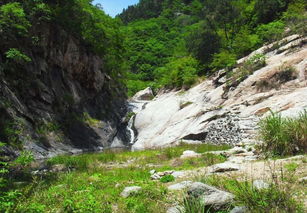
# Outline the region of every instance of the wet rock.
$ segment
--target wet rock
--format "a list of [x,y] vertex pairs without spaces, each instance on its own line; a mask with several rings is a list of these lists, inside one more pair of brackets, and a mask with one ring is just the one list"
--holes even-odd
[[125,198],[129,197],[131,194],[139,192],[142,188],[138,186],[130,186],[132,187],[127,187],[122,191],[120,195]]

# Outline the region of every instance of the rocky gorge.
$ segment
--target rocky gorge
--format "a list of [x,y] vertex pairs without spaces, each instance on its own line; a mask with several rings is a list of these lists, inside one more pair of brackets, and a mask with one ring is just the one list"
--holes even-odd
[[[232,82],[231,77],[227,76],[226,69],[221,71],[188,90],[172,91],[161,90],[153,99],[153,92],[149,89],[140,92],[131,99],[132,111],[136,113],[134,120],[134,129],[137,136],[132,147],[133,150],[145,149],[175,145],[181,142],[192,143],[200,143],[205,142],[215,144],[228,144],[233,146],[243,144],[249,145],[257,143],[257,125],[260,119],[273,112],[279,112],[284,116],[294,117],[307,108],[307,63],[306,38],[298,35],[292,35],[280,41],[265,46],[255,51],[245,58],[240,59],[237,63],[242,66],[255,55],[261,54],[265,59],[265,65],[246,76],[238,82]],[[232,72],[241,74],[240,66]],[[147,99],[152,96],[152,100]]]

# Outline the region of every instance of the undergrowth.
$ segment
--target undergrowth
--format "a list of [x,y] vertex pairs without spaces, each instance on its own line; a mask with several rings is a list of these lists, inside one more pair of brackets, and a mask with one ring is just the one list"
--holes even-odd
[[259,147],[262,152],[266,154],[266,156],[282,156],[293,155],[307,152],[307,111],[305,110],[296,118],[290,118],[282,117],[280,114],[271,112],[271,115],[261,120],[259,124],[260,128],[259,134],[260,138],[263,142]]

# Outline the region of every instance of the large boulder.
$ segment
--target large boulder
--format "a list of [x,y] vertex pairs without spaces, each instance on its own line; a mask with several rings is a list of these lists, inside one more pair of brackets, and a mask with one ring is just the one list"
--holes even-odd
[[188,189],[188,195],[196,198],[200,198],[200,201],[204,203],[207,207],[213,208],[215,210],[219,210],[227,208],[232,202],[234,198],[234,195],[230,193],[226,192],[200,182],[195,182],[189,186]]
[[154,94],[152,89],[149,87],[136,93],[132,98],[132,100],[141,101],[148,101],[153,99],[154,98]]

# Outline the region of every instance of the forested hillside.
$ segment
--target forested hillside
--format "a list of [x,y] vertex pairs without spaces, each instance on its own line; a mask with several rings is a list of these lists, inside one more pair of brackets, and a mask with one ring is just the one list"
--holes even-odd
[[127,85],[130,95],[148,86],[155,88],[165,87],[169,88],[180,87],[188,87],[197,81],[198,77],[210,74],[222,68],[231,68],[236,66],[236,60],[267,42],[271,42],[291,33],[304,33],[304,20],[306,20],[306,2],[302,0],[272,0],[268,1],[262,0],[141,0],[138,4],[127,8],[119,17],[125,25],[122,29],[126,37],[125,44],[126,52],[125,57],[129,68]]

